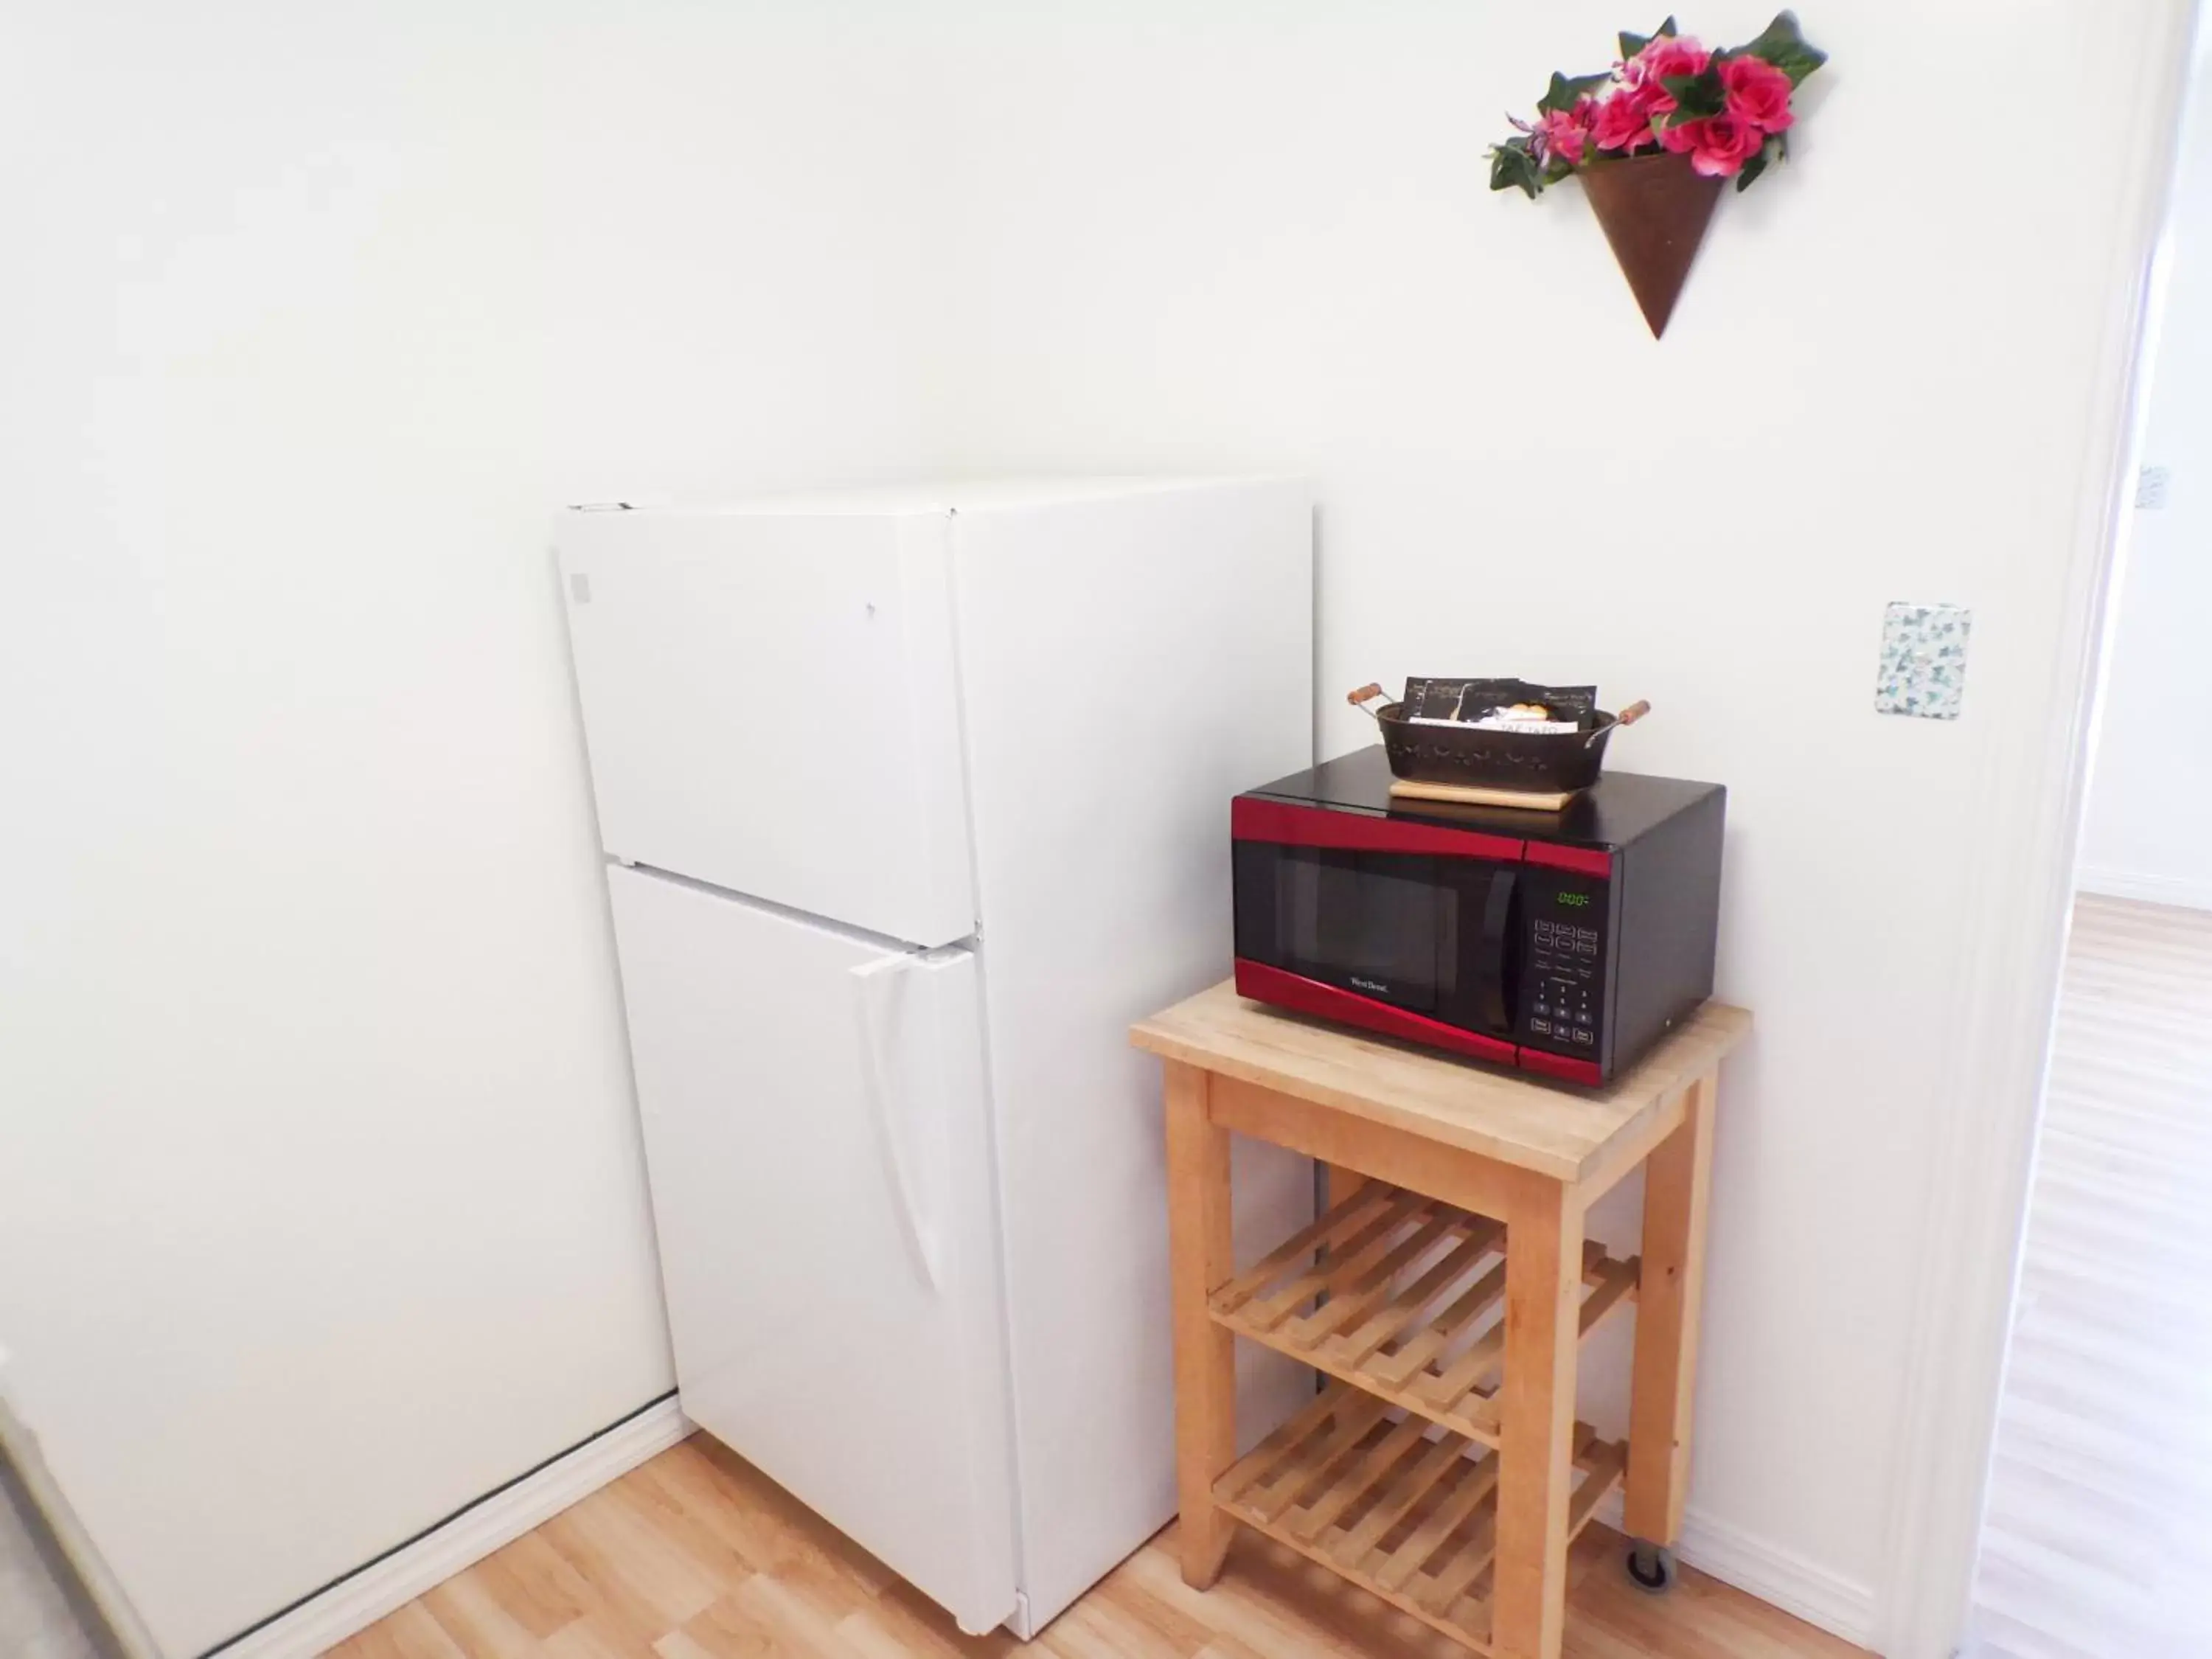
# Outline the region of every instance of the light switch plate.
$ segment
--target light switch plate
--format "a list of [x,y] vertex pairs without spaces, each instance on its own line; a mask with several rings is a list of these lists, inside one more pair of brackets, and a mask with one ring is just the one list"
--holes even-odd
[[1962,606],[1895,602],[1887,607],[1875,705],[1879,713],[1955,720],[1960,714],[1972,612]]

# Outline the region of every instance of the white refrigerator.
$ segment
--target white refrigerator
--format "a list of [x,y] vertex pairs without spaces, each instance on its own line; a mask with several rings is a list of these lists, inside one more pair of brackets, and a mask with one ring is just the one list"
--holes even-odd
[[[1003,1623],[1029,1637],[1173,1516],[1173,1401],[1158,1068],[1127,1044],[1129,1023],[1226,975],[1231,960],[1228,803],[1237,792],[1312,763],[1311,507],[1304,486],[1282,480],[1200,479],[967,485],[762,501],[708,510],[577,509],[561,515],[556,538],[617,941],[680,1397],[686,1413],[979,1633]],[[1256,1255],[1311,1218],[1310,1166],[1276,1149],[1237,1146],[1239,1249]],[[1241,1422],[1248,1444],[1312,1395],[1310,1373],[1257,1350],[1243,1355]]]

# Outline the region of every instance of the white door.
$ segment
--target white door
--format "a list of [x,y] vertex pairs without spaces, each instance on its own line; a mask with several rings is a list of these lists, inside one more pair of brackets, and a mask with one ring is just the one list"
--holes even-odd
[[930,946],[963,939],[975,931],[950,592],[949,517],[940,514],[779,514],[651,510],[565,514],[558,532],[571,639],[603,843],[611,854],[880,933]]
[[1011,1430],[975,964],[965,949],[921,951],[763,908],[652,872],[613,867],[609,874],[666,1298],[684,1412],[979,1633],[1000,1624],[1014,1609]]

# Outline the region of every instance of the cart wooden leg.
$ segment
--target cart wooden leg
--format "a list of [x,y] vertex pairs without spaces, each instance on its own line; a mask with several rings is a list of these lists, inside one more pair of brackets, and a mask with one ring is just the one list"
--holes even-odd
[[1208,1314],[1209,1293],[1233,1275],[1229,1133],[1209,1121],[1207,1073],[1186,1064],[1170,1061],[1165,1067],[1166,1136],[1176,1407],[1176,1447],[1182,1577],[1188,1584],[1200,1589],[1212,1586],[1222,1571],[1236,1522],[1213,1502],[1212,1486],[1235,1461],[1236,1447],[1234,1337]]
[[1509,1213],[1504,1359],[1492,1644],[1500,1659],[1559,1659],[1563,1638],[1581,1283],[1583,1219],[1578,1197],[1560,1182],[1532,1177]]
[[1326,1183],[1324,1188],[1325,1203],[1331,1207],[1341,1204],[1359,1190],[1368,1179],[1358,1172],[1343,1165],[1325,1163]]
[[1647,1159],[1641,1271],[1636,1319],[1630,1439],[1624,1522],[1631,1536],[1669,1547],[1678,1542],[1684,1513],[1705,1240],[1716,1077],[1710,1073],[1692,1085],[1683,1122]]

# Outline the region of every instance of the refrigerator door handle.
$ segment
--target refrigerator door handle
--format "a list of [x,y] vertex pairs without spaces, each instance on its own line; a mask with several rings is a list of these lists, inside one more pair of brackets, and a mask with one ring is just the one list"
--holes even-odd
[[893,1121],[894,1105],[887,1083],[887,1034],[899,987],[921,960],[919,953],[899,953],[878,958],[850,969],[862,1066],[864,1094],[900,1230],[913,1265],[923,1287],[934,1295],[942,1288],[934,1230],[921,1217],[912,1176]]

